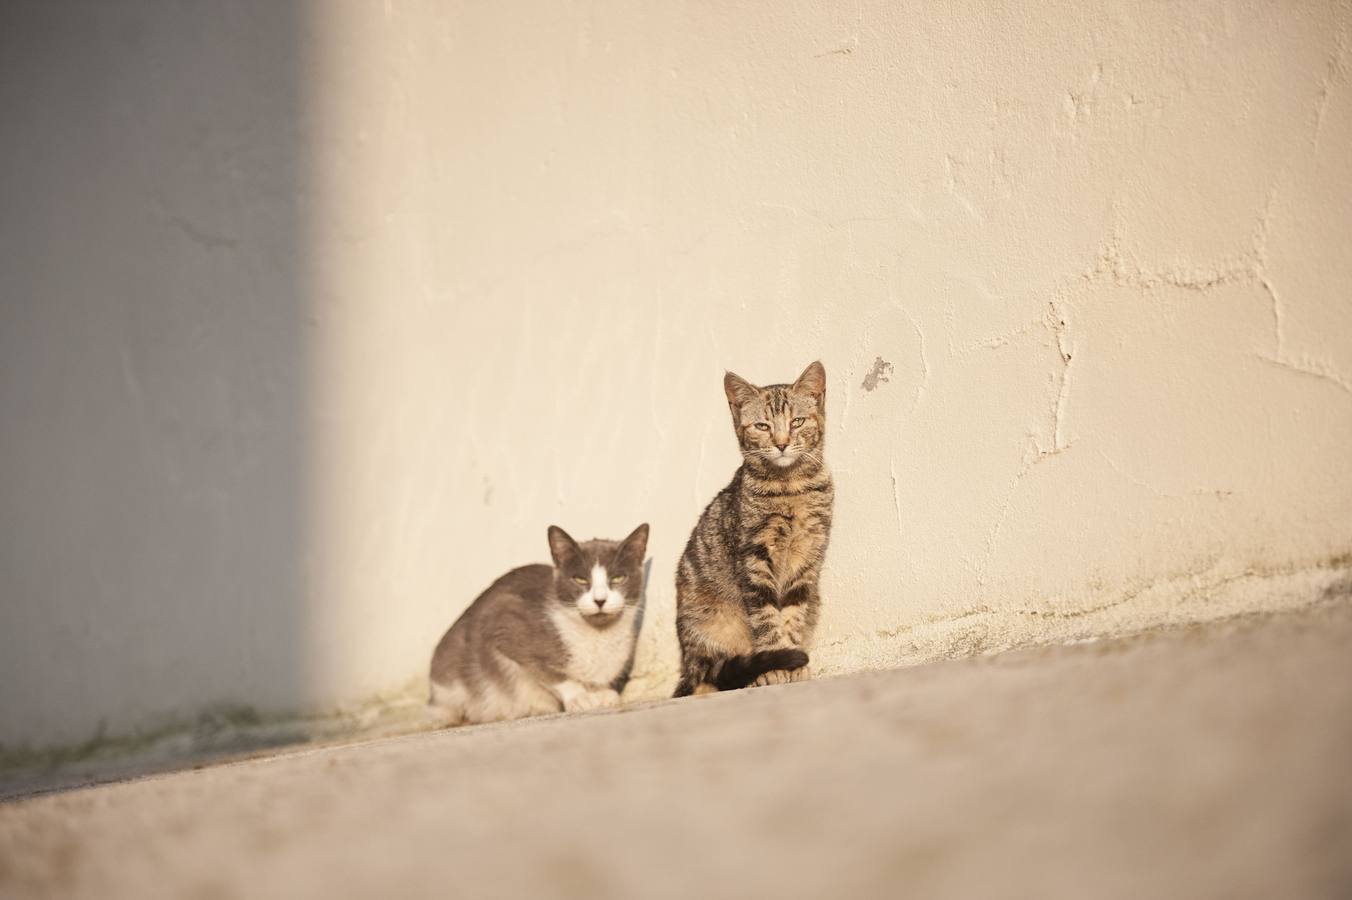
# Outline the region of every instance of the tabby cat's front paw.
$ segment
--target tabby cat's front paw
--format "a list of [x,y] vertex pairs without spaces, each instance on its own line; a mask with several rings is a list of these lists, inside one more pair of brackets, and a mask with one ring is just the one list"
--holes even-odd
[[757,677],[753,683],[754,686],[763,686],[787,683],[793,679],[793,671],[779,669],[766,672]]

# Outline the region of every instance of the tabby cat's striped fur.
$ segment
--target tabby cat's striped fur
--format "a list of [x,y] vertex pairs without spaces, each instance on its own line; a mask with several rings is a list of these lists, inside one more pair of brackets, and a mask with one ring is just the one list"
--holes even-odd
[[677,632],[683,659],[676,696],[807,678],[808,649],[819,613],[818,579],[829,539],[834,491],[823,457],[825,422],[825,371],[820,362],[812,362],[793,385],[754,386],[729,371],[723,383],[744,461],[732,480],[706,507],[687,544],[677,570]]

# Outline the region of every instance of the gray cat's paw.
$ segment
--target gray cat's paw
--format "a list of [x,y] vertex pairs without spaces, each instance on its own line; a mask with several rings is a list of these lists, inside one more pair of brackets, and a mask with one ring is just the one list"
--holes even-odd
[[596,692],[592,695],[596,700],[596,706],[593,708],[615,708],[621,705],[620,695],[614,689],[607,689]]
[[582,693],[573,698],[565,707],[566,712],[582,712],[599,709],[619,707],[620,702],[618,693],[612,689],[605,689]]

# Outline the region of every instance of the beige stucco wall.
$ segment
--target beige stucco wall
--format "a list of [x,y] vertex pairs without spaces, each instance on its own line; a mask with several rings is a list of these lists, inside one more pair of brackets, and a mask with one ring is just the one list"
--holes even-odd
[[837,474],[838,506],[816,665],[833,673],[1310,601],[1352,545],[1352,133],[1352,11],[1345,3],[769,4],[385,3],[316,4],[305,16],[256,9],[12,14],[2,99],[7,124],[0,219],[0,405],[5,439],[0,580],[0,742],[64,742],[230,701],[277,713],[324,708],[403,688],[419,675],[439,633],[487,582],[509,566],[546,558],[545,525],[609,537],[651,521],[652,576],[633,697],[668,691],[675,661],[672,568],[697,513],[738,462],[719,382],[725,366],[759,382],[789,379],[815,357],[830,373],[828,458]]

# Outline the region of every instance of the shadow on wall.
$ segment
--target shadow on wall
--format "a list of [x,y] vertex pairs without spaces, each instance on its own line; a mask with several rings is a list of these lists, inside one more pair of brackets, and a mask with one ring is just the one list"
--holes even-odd
[[212,703],[230,721],[257,721],[306,701],[305,621],[307,398],[305,189],[300,26],[296,5],[259,0],[226,4],[33,2],[0,6],[0,321],[0,743],[9,761],[32,759],[36,749],[122,734],[130,722],[148,730],[186,724]]

